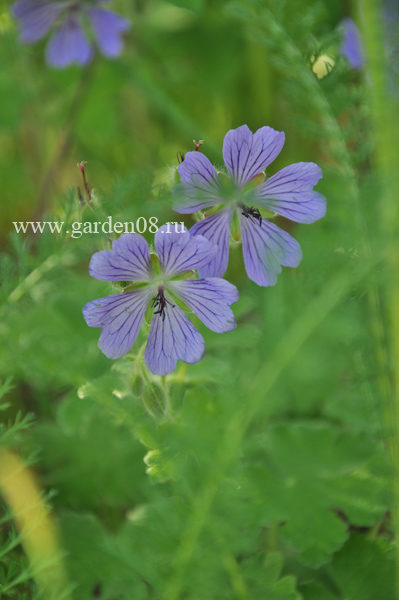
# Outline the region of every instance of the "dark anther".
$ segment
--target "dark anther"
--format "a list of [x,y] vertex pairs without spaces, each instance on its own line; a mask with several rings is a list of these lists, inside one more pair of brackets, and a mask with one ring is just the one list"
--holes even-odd
[[185,158],[183,153],[181,152],[177,152],[177,160],[180,165],[184,160],[184,158]]
[[164,321],[165,317],[165,313],[166,305],[169,304],[173,307],[176,305],[171,304],[165,297],[164,293],[164,289],[161,285],[158,289],[158,293],[157,296],[153,297],[152,300],[152,307],[157,308],[157,309],[158,310],[154,311],[154,315],[159,314],[160,318],[161,316]]
[[242,210],[241,214],[247,218],[251,218],[254,219],[258,221],[260,226],[262,225],[262,216],[258,208],[252,207],[248,207],[244,205],[241,205],[241,210]]

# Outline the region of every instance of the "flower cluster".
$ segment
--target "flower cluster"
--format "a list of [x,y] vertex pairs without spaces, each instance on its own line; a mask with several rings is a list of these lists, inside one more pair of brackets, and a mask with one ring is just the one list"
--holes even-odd
[[312,189],[323,175],[315,163],[295,162],[266,179],[264,171],[280,152],[284,143],[284,133],[264,126],[253,134],[245,124],[226,133],[223,146],[223,156],[228,175],[217,172],[206,156],[197,150],[187,153],[177,169],[182,181],[176,188],[175,210],[182,213],[191,213],[210,208],[206,215],[189,230],[177,231],[163,225],[154,236],[157,256],[151,256],[146,240],[139,234],[125,234],[113,243],[112,249],[98,252],[91,259],[89,270],[91,275],[100,280],[126,283],[123,292],[90,302],[84,308],[83,313],[88,326],[103,328],[98,347],[110,358],[117,358],[127,353],[135,342],[146,314],[152,319],[145,354],[146,365],[154,374],[165,375],[174,370],[178,360],[188,363],[200,361],[204,351],[204,340],[185,314],[183,308],[187,307],[211,330],[218,333],[231,331],[236,325],[230,306],[239,299],[236,287],[222,278],[228,266],[231,227],[240,226],[245,267],[249,278],[261,286],[274,285],[282,266],[296,267],[301,259],[301,249],[296,240],[269,220],[276,214],[300,223],[311,223],[325,215],[326,202],[324,197]]
[[127,20],[115,13],[102,7],[109,0],[60,0],[56,1],[46,0],[18,0],[12,7],[12,13],[19,23],[20,40],[25,43],[34,43],[43,38],[51,29],[55,29],[46,47],[46,60],[52,67],[63,68],[73,63],[82,65],[87,63],[91,60],[93,53],[93,48],[86,33],[86,29],[94,35],[95,41],[102,54],[110,58],[118,56],[121,52],[123,43],[122,34],[128,30],[130,26]]

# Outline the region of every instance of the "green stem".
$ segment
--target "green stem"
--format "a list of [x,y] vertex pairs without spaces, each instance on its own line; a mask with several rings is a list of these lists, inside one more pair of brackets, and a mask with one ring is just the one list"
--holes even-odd
[[27,275],[12,291],[9,295],[8,298],[9,303],[13,303],[18,302],[25,293],[32,290],[32,289],[43,277],[47,273],[57,266],[70,266],[75,263],[76,257],[69,253],[60,255],[52,254],[46,259],[36,268]]
[[90,88],[95,63],[93,62],[86,68],[82,70],[81,76],[76,86],[74,94],[63,129],[60,132],[58,145],[53,154],[53,159],[43,177],[38,196],[34,219],[39,220],[42,215],[47,211],[51,204],[52,192],[54,186],[56,175],[66,156],[71,146],[73,132],[75,124]]

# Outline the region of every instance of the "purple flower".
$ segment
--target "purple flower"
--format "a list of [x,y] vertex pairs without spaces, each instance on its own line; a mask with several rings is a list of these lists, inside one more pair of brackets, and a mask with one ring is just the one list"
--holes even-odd
[[342,33],[342,39],[341,50],[347,59],[352,68],[359,69],[363,67],[365,62],[364,57],[363,44],[360,32],[354,21],[349,17],[344,19],[340,22],[340,26]]
[[46,48],[46,58],[48,63],[57,68],[63,68],[73,63],[82,64],[88,63],[92,57],[93,51],[85,32],[87,24],[93,31],[96,42],[102,54],[108,57],[116,57],[121,53],[123,43],[122,34],[130,28],[127,20],[116,14],[101,7],[107,0],[62,0],[54,2],[47,0],[19,0],[13,4],[11,11],[19,23],[20,40],[25,43],[34,43],[41,39],[53,28],[56,29]]
[[[203,235],[218,247],[219,251],[209,263],[199,267],[200,277],[221,277],[225,272],[228,265],[230,230],[234,218],[240,223],[244,261],[248,277],[261,286],[274,285],[282,266],[296,267],[302,258],[299,244],[287,233],[263,217],[265,210],[301,223],[312,223],[325,215],[326,199],[312,189],[322,176],[321,169],[314,163],[296,163],[284,168],[264,182],[263,171],[279,154],[284,144],[285,134],[268,127],[263,127],[253,133],[244,125],[228,132],[224,138],[223,155],[229,178],[220,176],[205,155],[198,151],[188,152],[178,168],[182,183],[175,188],[179,198],[174,209],[182,213],[192,213],[198,210],[211,207],[211,213],[192,227],[191,233]],[[260,177],[263,182],[259,186],[253,186]]]
[[233,285],[221,278],[209,277],[198,279],[182,279],[183,275],[205,265],[216,249],[203,236],[193,236],[185,228],[181,234],[169,226],[162,226],[155,235],[155,246],[159,261],[158,270],[151,259],[149,248],[145,239],[140,234],[125,234],[113,243],[112,249],[95,253],[90,262],[89,273],[98,280],[134,282],[126,291],[90,302],[83,308],[83,316],[89,326],[103,328],[98,345],[106,356],[113,359],[121,357],[131,349],[140,331],[147,308],[151,305],[152,320],[145,352],[145,363],[154,374],[164,375],[174,371],[178,359],[189,364],[199,362],[204,352],[204,341],[202,336],[187,318],[180,305],[187,305],[208,328],[218,333],[230,331],[237,326],[230,305],[238,300],[238,291]]
[[[391,89],[397,96],[398,90],[398,85],[397,76],[399,72],[399,45],[398,41],[399,25],[399,7],[398,0],[383,0],[381,4],[381,12],[380,12],[383,37],[383,44],[388,64],[388,71]],[[350,66],[357,69],[362,69],[365,65],[365,60],[363,40],[360,32],[354,21],[350,18],[345,18],[340,22],[340,26],[342,33],[342,39],[341,50],[348,60]]]

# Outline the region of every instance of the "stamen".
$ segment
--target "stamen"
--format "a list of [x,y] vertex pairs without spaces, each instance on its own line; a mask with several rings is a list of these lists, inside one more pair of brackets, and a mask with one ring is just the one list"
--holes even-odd
[[154,311],[154,315],[158,314],[164,321],[166,312],[165,314],[166,304],[170,304],[174,309],[175,305],[168,301],[165,297],[164,292],[164,287],[159,285],[158,290],[158,295],[152,298],[152,307],[158,309]]

